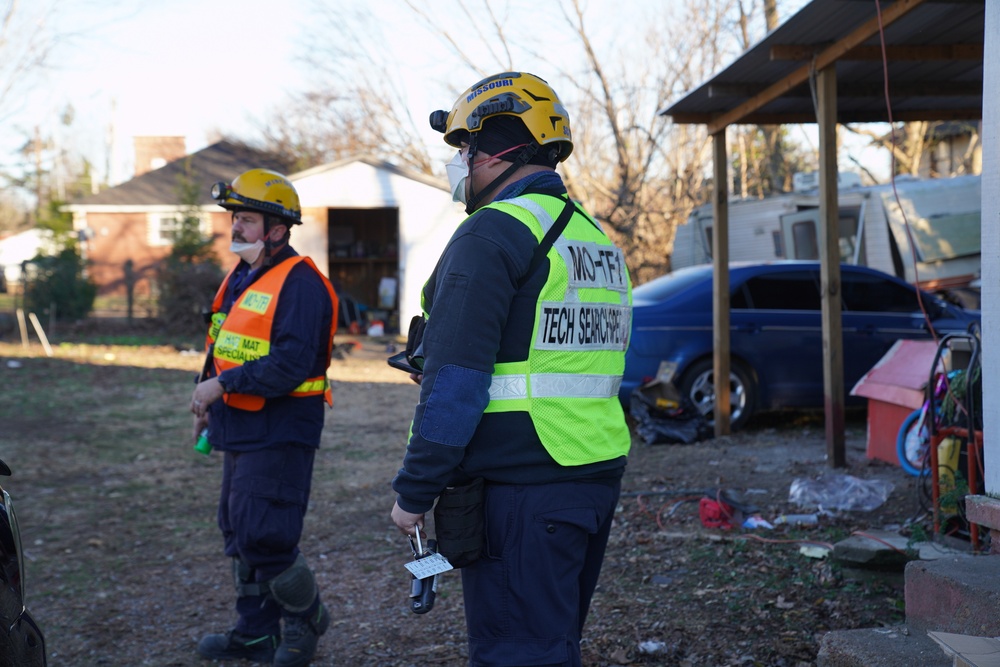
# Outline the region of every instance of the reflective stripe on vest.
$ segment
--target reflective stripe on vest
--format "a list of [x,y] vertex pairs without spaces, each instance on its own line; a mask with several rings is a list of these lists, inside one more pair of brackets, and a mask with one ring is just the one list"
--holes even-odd
[[[229,273],[217,292],[213,305],[213,322],[206,339],[208,345],[214,344],[213,361],[217,375],[226,370],[260,358],[269,354],[274,315],[283,285],[292,269],[300,262],[305,262],[321,279],[331,298],[333,315],[325,369],[330,365],[330,355],[337,322],[338,300],[335,292],[329,282],[318,270],[310,258],[297,256],[286,259],[270,269],[248,287],[233,304],[228,315],[218,319],[229,281],[235,269]],[[332,392],[326,375],[309,378],[290,392],[289,396],[302,397],[322,395],[328,404],[332,406]],[[264,397],[248,394],[226,393],[222,396],[228,406],[251,411],[261,410],[265,404]]]
[[567,374],[536,374],[531,375],[531,391],[528,390],[528,374],[494,375],[489,391],[491,401],[526,399],[530,396],[541,398],[559,397],[572,398],[607,398],[616,397],[622,381],[621,377],[614,377],[601,375]]
[[[628,453],[630,434],[617,396],[624,368],[624,357],[631,331],[631,287],[622,252],[613,245],[596,223],[577,210],[548,253],[549,272],[537,303],[531,344],[527,360],[495,364],[486,413],[528,412],[540,440],[550,454],[560,465],[573,466],[613,459]],[[528,227],[539,241],[554,223],[566,200],[544,195],[525,195],[487,205],[513,216]]]

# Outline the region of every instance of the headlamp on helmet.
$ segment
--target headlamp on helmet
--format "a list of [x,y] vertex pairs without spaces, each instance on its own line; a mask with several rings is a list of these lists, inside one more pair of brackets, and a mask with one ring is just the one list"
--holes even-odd
[[436,131],[442,133],[446,133],[449,112],[442,110],[437,110],[432,112],[431,112],[429,120],[431,128]]
[[263,169],[252,169],[240,175],[232,183],[218,182],[211,187],[211,196],[224,208],[231,211],[246,210],[279,217],[291,224],[301,224],[301,212],[298,195],[293,185],[284,175],[274,171]]
[[473,85],[458,98],[449,113],[442,110],[431,113],[429,121],[432,129],[443,133],[446,144],[461,148],[463,141],[468,142],[470,135],[481,130],[486,119],[498,116],[513,116],[520,119],[539,146],[550,144],[558,148],[558,161],[563,161],[571,154],[573,147],[569,116],[555,92],[544,80],[532,74],[520,72],[506,72],[491,76]]

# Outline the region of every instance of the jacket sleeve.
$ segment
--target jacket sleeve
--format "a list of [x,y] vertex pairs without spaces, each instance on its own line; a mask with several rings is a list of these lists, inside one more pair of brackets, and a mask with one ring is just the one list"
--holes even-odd
[[536,240],[526,226],[510,216],[492,209],[484,209],[464,223],[447,247],[425,291],[431,305],[423,340],[424,370],[419,403],[416,408],[403,465],[393,482],[400,508],[418,514],[428,511],[439,494],[449,483],[464,457],[465,447],[473,436],[489,400],[495,360],[519,278],[527,268]]

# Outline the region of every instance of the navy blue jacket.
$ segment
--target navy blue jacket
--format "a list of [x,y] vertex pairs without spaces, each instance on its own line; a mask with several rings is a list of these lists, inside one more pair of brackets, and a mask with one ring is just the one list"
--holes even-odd
[[[330,322],[334,315],[330,296],[318,275],[306,263],[299,263],[289,274],[282,288],[275,313],[269,355],[222,372],[220,379],[228,391],[262,396],[268,399],[260,412],[227,407],[221,399],[210,406],[209,439],[214,448],[224,451],[253,451],[280,444],[293,443],[318,448],[325,415],[323,396],[291,397],[287,395],[308,378],[324,375],[330,346]],[[224,297],[222,311],[228,313],[237,297],[267,269],[263,267],[247,276],[249,265],[241,260]],[[287,245],[273,259],[274,264],[298,254]]]
[[[478,476],[497,483],[535,484],[577,480],[618,480],[624,471],[625,457],[582,466],[564,467],[555,462],[539,440],[529,415],[524,412],[483,413],[488,403],[494,364],[527,359],[532,336],[536,302],[547,277],[548,261],[521,286],[538,242],[526,225],[504,212],[486,208],[476,211],[454,233],[422,293],[429,317],[423,339],[424,375],[403,466],[393,481],[399,506],[410,513],[426,513],[444,487]],[[556,172],[542,172],[514,182],[498,194],[497,201],[530,192],[565,197],[566,189]]]

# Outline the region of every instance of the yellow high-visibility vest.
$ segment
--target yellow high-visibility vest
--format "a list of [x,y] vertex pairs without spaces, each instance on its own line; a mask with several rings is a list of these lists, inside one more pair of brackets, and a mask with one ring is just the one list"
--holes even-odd
[[[486,413],[527,412],[544,447],[557,463],[563,466],[583,465],[613,459],[629,453],[630,435],[618,397],[631,330],[631,284],[622,251],[610,241],[598,224],[577,208],[562,233],[548,252],[549,266],[547,278],[536,303],[532,339],[527,359],[495,364]],[[540,242],[566,205],[565,199],[548,195],[531,194],[492,203],[486,206],[509,214],[526,225]]]

